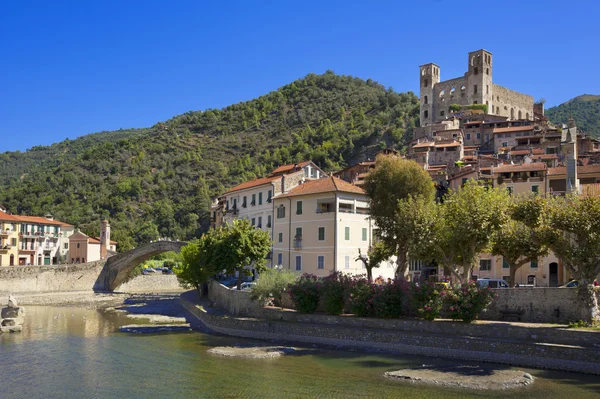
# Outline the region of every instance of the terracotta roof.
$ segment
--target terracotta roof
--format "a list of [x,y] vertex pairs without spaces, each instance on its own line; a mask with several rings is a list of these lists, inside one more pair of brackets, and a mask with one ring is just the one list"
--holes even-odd
[[412,148],[423,148],[435,146],[433,142],[422,142],[424,143],[419,143],[413,146]]
[[[89,242],[92,243],[96,244],[100,244],[100,238],[98,237],[89,237]],[[110,244],[117,245],[118,243],[116,241],[110,240]]]
[[261,178],[245,182],[238,185],[226,191],[223,195],[225,195],[233,192],[268,184],[281,178],[281,176],[275,176],[269,177]]
[[365,194],[364,190],[358,187],[336,177],[327,177],[325,178],[307,181],[300,185],[295,187],[286,193],[278,195],[274,198],[283,198],[295,196],[309,195],[313,194],[331,192],[347,192],[361,194]]
[[[591,165],[577,166],[577,173],[579,174],[596,173],[600,173],[600,164],[593,164]],[[566,167],[558,167],[554,168],[550,168],[547,173],[554,176],[559,175],[566,175]]]
[[493,169],[495,173],[502,173],[521,172],[536,171],[540,171],[548,169],[546,163],[531,163],[527,164],[523,164],[513,165],[507,164],[499,166]]
[[495,128],[493,131],[494,134],[499,133],[513,132],[526,131],[533,130],[534,126],[532,125],[528,125],[530,126],[516,126],[504,128]]
[[461,143],[459,142],[454,142],[450,143],[445,143],[435,144],[435,147],[438,148],[453,147],[457,147],[461,145]]
[[[529,155],[529,150],[527,149],[523,150],[514,150],[510,151],[510,155],[512,156]],[[544,150],[537,148],[533,148],[532,150],[532,154],[535,155],[542,155],[544,154]]]
[[44,217],[26,216],[14,215],[20,222],[24,222],[28,223],[48,225],[68,227],[72,227],[72,225],[63,222],[58,220],[51,220]]
[[270,176],[279,175],[287,173],[294,171],[294,167],[302,168],[312,162],[310,161],[306,161],[294,164],[283,165],[279,167],[272,171]]
[[18,222],[19,220],[14,216],[4,212],[0,211],[0,221],[5,221]]
[[544,159],[542,160],[549,159],[558,159],[558,156],[555,154],[541,154],[539,155],[535,155],[533,156],[534,160],[537,159]]

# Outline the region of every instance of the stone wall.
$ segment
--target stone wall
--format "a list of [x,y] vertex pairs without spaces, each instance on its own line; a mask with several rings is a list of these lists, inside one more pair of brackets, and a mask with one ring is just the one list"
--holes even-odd
[[493,301],[486,312],[480,316],[481,319],[490,320],[501,320],[502,316],[501,311],[522,311],[521,321],[525,322],[544,323],[567,323],[585,319],[585,315],[577,303],[577,290],[564,288],[526,288],[505,289],[499,289],[495,290],[498,295]]
[[263,307],[256,302],[251,300],[249,291],[244,291],[232,290],[221,284],[213,280],[210,283],[208,297],[213,305],[224,309],[232,315],[239,315],[250,316],[257,315]]
[[14,266],[0,267],[0,293],[6,293],[10,292],[17,293],[57,292],[78,291],[91,291],[98,276],[106,261],[103,260],[81,264],[58,265],[48,266]]
[[129,292],[133,293],[150,292],[167,292],[180,291],[185,289],[180,284],[176,276],[174,275],[169,275],[158,274],[154,275],[140,275],[125,283],[119,286],[115,291],[120,292]]
[[[504,116],[513,119],[519,119],[519,110],[521,113],[521,119],[526,119],[527,117],[531,120],[533,120],[533,107],[534,101],[533,97],[508,89],[496,84],[492,84],[492,92],[493,100],[490,105],[489,112],[498,115]],[[511,114],[511,109],[515,110],[513,114]],[[494,111],[490,107],[494,105]]]

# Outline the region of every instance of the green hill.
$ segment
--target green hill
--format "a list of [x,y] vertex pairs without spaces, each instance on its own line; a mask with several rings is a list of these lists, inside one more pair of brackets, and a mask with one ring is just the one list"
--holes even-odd
[[99,217],[108,217],[111,221],[113,236],[119,242],[121,251],[160,236],[187,240],[198,235],[208,226],[210,200],[234,184],[266,174],[278,165],[311,159],[326,170],[332,171],[374,153],[377,149],[392,146],[400,149],[418,121],[418,98],[412,93],[397,93],[373,81],[337,75],[329,71],[322,75],[311,74],[264,96],[218,110],[189,112],[149,128],[98,133],[26,151],[0,154],[0,200],[11,212],[29,215],[51,213],[57,218],[80,227],[85,233],[98,235]]
[[549,120],[555,124],[566,123],[571,115],[575,119],[577,127],[583,131],[596,137],[600,137],[600,96],[584,94],[557,106],[548,109],[545,113]]

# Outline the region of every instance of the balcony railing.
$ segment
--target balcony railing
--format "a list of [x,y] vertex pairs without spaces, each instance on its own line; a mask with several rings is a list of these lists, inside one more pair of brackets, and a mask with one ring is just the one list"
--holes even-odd
[[299,239],[295,239],[294,242],[294,248],[297,249],[301,249],[302,247],[302,240],[301,238]]

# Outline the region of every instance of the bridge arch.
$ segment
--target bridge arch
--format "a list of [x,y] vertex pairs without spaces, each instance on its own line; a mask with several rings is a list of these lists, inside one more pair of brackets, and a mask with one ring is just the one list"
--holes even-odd
[[141,263],[160,253],[172,251],[176,252],[180,252],[181,248],[188,244],[186,242],[158,241],[141,246],[130,251],[118,254],[108,258],[94,286],[94,290],[101,291],[113,291],[125,281],[129,272]]

